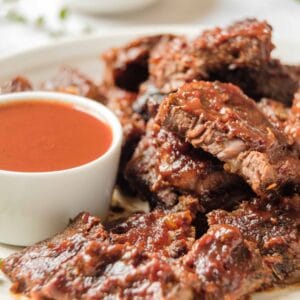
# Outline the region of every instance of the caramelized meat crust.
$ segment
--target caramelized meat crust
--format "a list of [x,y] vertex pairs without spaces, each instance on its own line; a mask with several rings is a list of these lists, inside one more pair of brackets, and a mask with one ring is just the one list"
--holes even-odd
[[124,170],[127,163],[130,159],[138,143],[142,136],[145,132],[145,122],[142,117],[133,110],[132,105],[136,98],[136,93],[129,92],[115,87],[110,89],[104,88],[103,91],[106,98],[106,106],[115,113],[121,124],[123,132],[122,149],[120,162],[118,174],[118,183],[124,192],[132,193],[133,192],[129,189],[127,181],[124,176]]
[[28,79],[22,76],[17,76],[12,79],[3,83],[0,87],[0,94],[4,94],[18,92],[29,91],[33,89],[32,85]]
[[281,103],[273,100],[264,98],[258,104],[259,107],[266,116],[272,125],[277,128],[286,135],[289,144],[294,150],[300,158],[300,111],[299,107],[300,99],[300,93],[296,93],[294,97],[293,103],[292,107],[287,107]]
[[106,98],[106,106],[115,113],[121,124],[123,131],[123,146],[127,145],[133,142],[136,144],[145,130],[145,123],[141,116],[133,111],[132,105],[136,99],[136,93],[128,92],[124,90],[116,88],[106,89],[106,87],[103,91]]
[[290,116],[290,108],[281,103],[269,98],[262,98],[260,102],[258,102],[258,106],[268,119],[270,123],[281,131],[284,131],[285,123],[288,120]]
[[160,92],[150,81],[147,81],[140,86],[140,89],[136,99],[132,106],[135,112],[142,116],[145,121],[147,121],[151,118],[154,118],[163,99],[166,95],[161,93]]
[[[223,29],[219,28],[205,31],[198,37],[191,40],[184,36],[160,35],[140,38],[122,47],[112,49],[103,54],[105,66],[104,82],[99,86],[75,69],[65,67],[54,79],[42,83],[42,88],[85,96],[102,102],[117,115],[123,128],[123,144],[117,184],[125,191],[134,193],[150,202],[152,211],[135,213],[125,218],[102,222],[98,218],[85,213],[79,214],[62,233],[7,257],[1,263],[0,268],[12,282],[12,291],[24,294],[33,299],[78,300],[115,299],[126,300],[137,299],[209,299],[232,300],[245,299],[252,292],[284,283],[299,282],[300,278],[300,97],[299,91],[300,66],[287,66],[270,56],[273,46],[271,39],[272,28],[265,22],[248,19]],[[20,76],[0,86],[0,94],[33,89],[30,82]]]
[[160,42],[164,43],[174,38],[174,35],[156,35],[152,36],[139,38],[122,47],[109,49],[109,50],[102,54],[102,58],[105,64],[104,83],[106,87],[110,87],[115,86],[122,89],[133,92],[137,92],[141,83],[147,80],[148,76],[148,60],[151,50]]
[[173,293],[180,295],[191,290],[190,286],[181,286],[180,277],[173,269],[172,264],[168,264],[168,259],[173,259],[182,256],[190,249],[194,239],[194,230],[191,224],[193,217],[190,211],[179,211],[170,213],[157,210],[151,213],[133,215],[127,220],[114,225],[107,232],[100,224],[98,218],[92,217],[87,214],[81,214],[75,220],[63,233],[51,239],[28,248],[9,257],[3,262],[2,271],[14,282],[13,291],[21,292],[37,299],[100,299],[114,297],[129,299],[141,297],[151,298],[156,297],[160,298]]
[[256,100],[259,100],[264,97],[271,98],[290,106],[292,102],[294,94],[297,90],[300,82],[287,66],[281,64],[279,60],[271,59],[260,67],[259,69],[255,69],[247,67],[230,70],[213,72],[210,76],[210,80],[218,80],[224,82],[230,82],[240,87],[247,95]]
[[183,37],[179,37],[163,44],[158,44],[151,53],[149,63],[150,80],[159,88],[161,92],[166,93],[177,90],[183,83],[192,81],[194,79],[208,79],[210,74],[219,71],[228,72],[226,71],[246,67],[255,69],[259,68],[268,61],[273,46],[271,42],[271,27],[265,22],[260,22],[254,19],[251,19],[240,22],[238,22],[224,29],[218,27],[211,30],[204,31],[202,35],[193,41],[189,41]]
[[220,225],[215,225],[210,227],[207,233],[194,243],[192,250],[183,258],[184,266],[196,273],[198,277],[202,282],[202,287],[203,299],[239,299],[250,292],[256,290],[264,284],[269,283],[271,279],[269,268],[264,263],[259,253],[254,244],[244,239],[241,233],[236,227],[225,224]]
[[285,133],[293,140],[296,150],[300,158],[300,90],[298,90],[294,97],[293,104],[291,108],[291,113],[289,118],[286,123]]
[[62,92],[72,94],[83,96],[94,100],[103,101],[104,97],[99,88],[93,81],[84,74],[75,69],[67,66],[63,66],[59,71],[53,78],[42,83],[41,89],[46,90]]
[[300,221],[299,213],[293,210],[286,208],[282,205],[266,204],[258,198],[250,202],[244,202],[235,210],[231,212],[227,212],[223,210],[216,210],[208,214],[208,221],[210,226],[217,224],[228,224],[238,229],[246,240],[254,242],[259,250],[264,259],[265,264],[272,270],[273,278],[273,282],[292,281],[296,281],[300,279],[300,235],[299,231]]
[[193,214],[188,210],[179,209],[170,211],[156,210],[147,214],[139,214],[112,226],[108,230],[104,230],[98,219],[85,214],[80,215],[70,228],[56,237],[26,249],[4,260],[2,270],[14,283],[14,289],[36,299],[54,299],[58,300],[85,299],[172,299],[177,298],[198,299],[238,299],[259,287],[270,280],[270,271],[263,262],[260,255],[251,242],[245,240],[237,228],[225,224],[212,226],[206,234],[196,241],[192,224]]
[[150,120],[147,125],[146,134],[139,143],[131,159],[128,163],[125,170],[125,175],[132,188],[136,190],[141,197],[149,201],[154,206],[171,207],[177,203],[180,196],[189,194],[199,199],[200,209],[205,211],[221,207],[231,207],[240,200],[247,198],[251,194],[247,186],[240,177],[228,173],[224,171],[222,163],[207,153],[193,148],[190,144],[179,139],[175,134],[160,127],[154,120]]
[[[138,248],[143,249],[144,252],[150,254],[154,252],[166,258],[178,258],[185,254],[190,250],[195,238],[195,234],[194,227],[191,226],[194,216],[189,210],[182,210],[178,208],[169,213],[160,209],[155,210],[152,212],[147,214],[143,213],[138,213],[130,217],[129,219],[119,222],[113,226],[111,226],[109,230],[111,234],[110,239],[113,243],[122,244],[128,243]],[[176,237],[174,236],[174,232],[176,232]]]
[[271,51],[274,47],[271,40],[272,28],[267,22],[254,19],[248,19],[236,22],[224,29],[217,27],[213,29],[204,31],[202,35],[194,41],[194,48],[201,53],[199,56],[206,57],[207,64],[210,71],[225,66],[231,69],[246,66],[255,68],[259,67],[269,59]]
[[195,79],[199,79],[207,77],[205,68],[203,65],[206,63],[200,58],[196,57],[190,44],[192,43],[185,37],[180,36],[164,43],[161,43],[156,46],[151,53],[149,60],[149,68],[150,80],[158,89],[161,93],[165,94],[177,90],[183,83],[191,81]]
[[[66,300],[83,299],[89,300],[100,299],[171,299],[172,296],[183,297],[189,296],[191,300],[193,294],[189,285],[181,284],[179,275],[172,267],[172,266],[155,254],[149,255],[143,253],[134,247],[125,244],[111,245],[107,245],[103,243],[91,242],[84,248],[82,252],[66,265],[65,269],[60,271],[40,290],[33,295],[39,299],[62,299]],[[184,275],[183,271],[180,275]]]
[[300,65],[287,65],[285,66],[291,76],[293,76],[294,79],[297,80],[298,83],[300,83]]
[[105,65],[105,77],[104,82],[107,87],[117,86],[123,89],[137,92],[143,82],[149,80],[163,95],[175,91],[183,84],[195,80],[202,80],[231,82],[241,87],[246,94],[257,100],[263,97],[273,98],[289,105],[299,84],[299,67],[282,65],[278,60],[270,58],[271,51],[274,47],[271,40],[272,28],[268,23],[254,19],[248,19],[233,24],[225,28],[216,28],[204,31],[198,38],[190,39],[184,36],[164,35],[151,36],[138,39],[122,47],[111,49],[104,53],[103,58]]
[[98,238],[99,240],[107,238],[107,233],[104,231],[99,219],[84,213],[82,213],[76,217],[70,226],[65,231],[51,239],[34,245],[12,255],[5,260],[1,267],[3,272],[8,275],[8,276],[13,283],[12,291],[19,293],[21,292],[26,294],[38,289],[46,283],[48,279],[60,269],[64,263],[76,256],[80,251],[84,244],[90,239]]
[[295,192],[299,191],[300,175],[300,165],[298,157],[288,150],[288,143],[286,137],[275,128],[258,108],[255,102],[243,94],[239,88],[233,85],[216,82],[206,82],[200,81],[186,84],[175,93],[171,94],[164,99],[160,107],[156,120],[165,128],[172,131],[193,145],[193,147],[202,149],[210,153],[225,163],[224,167],[227,171],[238,174],[244,178],[258,195],[265,197],[274,196],[288,185]]

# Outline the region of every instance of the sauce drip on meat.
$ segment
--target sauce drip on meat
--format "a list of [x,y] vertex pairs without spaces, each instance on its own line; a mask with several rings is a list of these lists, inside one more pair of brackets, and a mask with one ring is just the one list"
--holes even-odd
[[0,105],[0,169],[5,170],[27,172],[41,172],[61,170],[79,166],[89,162],[101,156],[107,151],[111,144],[112,140],[112,132],[109,126],[104,122],[89,114],[77,109],[72,105],[55,102],[37,101],[25,101]]

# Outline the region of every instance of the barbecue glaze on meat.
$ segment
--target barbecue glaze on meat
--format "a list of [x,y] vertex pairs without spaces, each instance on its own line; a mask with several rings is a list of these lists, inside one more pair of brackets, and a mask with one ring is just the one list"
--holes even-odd
[[103,93],[105,97],[106,106],[113,111],[119,120],[121,124],[123,132],[122,147],[121,155],[118,173],[118,184],[124,192],[128,193],[132,192],[124,175],[124,170],[128,161],[131,157],[138,143],[142,136],[145,132],[145,127],[146,125],[144,119],[138,114],[134,111],[132,106],[137,97],[136,93],[130,92],[116,87],[108,89],[102,87]]
[[194,239],[194,229],[190,226],[193,218],[189,210],[167,213],[157,209],[154,213],[134,215],[127,220],[114,225],[107,232],[99,223],[99,219],[85,214],[79,215],[66,231],[55,238],[36,245],[16,254],[8,259],[3,263],[2,270],[14,281],[19,281],[14,286],[15,291],[25,293],[37,299],[100,299],[114,297],[119,297],[123,299],[132,299],[132,297],[160,298],[173,293],[180,295],[186,293],[191,294],[191,286],[185,286],[178,275],[168,261],[183,255],[190,249]]
[[204,31],[199,37],[191,41],[183,37],[176,38],[166,43],[157,45],[152,52],[150,56],[150,65],[149,70],[152,82],[164,93],[168,93],[177,89],[184,83],[197,79],[208,79],[210,73],[235,69],[247,66],[255,69],[266,63],[269,58],[273,46],[271,42],[271,27],[265,22],[260,22],[256,20],[247,20],[233,24],[224,30],[218,27],[211,30]]
[[187,201],[188,205],[182,205],[170,211],[155,210],[151,213],[134,215],[127,220],[108,227],[106,231],[99,223],[99,219],[81,213],[65,232],[55,238],[28,248],[3,261],[2,269],[15,284],[13,290],[25,293],[35,299],[139,299],[158,299],[213,299],[217,296],[221,299],[237,299],[265,284],[272,282],[272,272],[265,263],[254,243],[244,238],[238,228],[228,224],[214,225],[199,239],[195,241],[194,230],[191,223],[194,217],[192,201]]
[[223,210],[216,210],[208,214],[208,221],[211,226],[217,224],[228,224],[233,226],[239,230],[245,239],[255,243],[262,256],[264,261],[272,271],[272,280],[276,282],[289,281],[294,282],[300,280],[300,234],[299,230],[300,220],[300,216],[298,212],[286,207],[282,204],[278,205],[271,203],[267,205],[260,199],[255,199],[249,202],[242,202],[237,209],[231,212],[227,212]]
[[274,99],[287,105],[291,105],[295,93],[299,86],[299,80],[296,76],[290,69],[288,66],[284,65],[277,59],[270,59],[270,60],[257,69],[246,67],[223,71],[218,71],[210,75],[210,80],[218,80],[224,82],[229,82],[238,86],[243,90],[245,94],[258,101],[264,97]]
[[[55,78],[43,82],[40,88],[85,96],[103,103],[117,115],[123,128],[123,144],[117,184],[124,192],[139,196],[150,203],[150,212],[135,213],[126,218],[103,221],[86,213],[79,214],[64,231],[52,238],[22,250],[4,259],[0,268],[12,282],[12,291],[40,300],[155,299],[208,299],[233,300],[246,299],[252,292],[287,283],[300,281],[300,247],[299,243],[300,209],[300,125],[299,66],[287,66],[272,57],[272,29],[268,22],[248,19],[227,27],[208,30],[193,38],[172,34],[141,37],[123,46],[106,51],[102,56],[105,66],[104,79],[99,85],[75,69],[64,66]],[[0,94],[34,89],[29,80],[19,75],[1,86]]]
[[22,76],[16,76],[16,77],[3,83],[0,87],[0,94],[5,94],[9,93],[20,92],[29,91],[33,89],[32,85],[28,79]]
[[258,104],[259,107],[273,125],[285,134],[288,140],[288,142],[294,150],[300,157],[300,111],[299,107],[300,99],[300,93],[295,93],[292,107],[288,107],[277,101],[270,99],[263,98]]
[[90,98],[91,99],[99,101],[103,101],[104,97],[99,88],[93,81],[84,74],[75,69],[70,67],[64,66],[59,71],[53,78],[42,83],[41,87],[43,91],[44,90],[56,91],[66,93],[78,95]]
[[179,139],[175,134],[160,127],[154,120],[150,120],[147,125],[146,134],[139,143],[131,159],[126,166],[125,175],[128,181],[141,197],[149,201],[153,207],[157,206],[171,207],[177,203],[179,195],[192,195],[198,199],[202,212],[216,208],[224,207],[229,208],[239,201],[248,197],[251,193],[249,189],[242,179],[238,176],[224,171],[223,164],[219,161],[204,151],[195,150],[190,144]]
[[179,136],[189,142],[196,148],[200,148],[210,153],[225,163],[224,168],[229,172],[238,174],[244,178],[256,193],[262,197],[273,196],[282,190],[288,184],[293,192],[298,192],[300,181],[300,163],[298,157],[288,150],[288,142],[285,136],[272,125],[258,108],[255,102],[242,93],[240,89],[233,85],[216,82],[208,82],[200,81],[186,84],[175,93],[171,94],[164,99],[160,107],[156,120],[165,128],[175,132]]
[[172,35],[155,35],[153,36],[143,37],[135,40],[122,47],[110,49],[102,54],[102,58],[105,64],[104,81],[104,85],[107,87],[117,87],[128,91],[135,92],[139,91],[139,85],[147,79],[149,75],[148,65],[148,61],[151,51],[157,44],[166,42],[176,37]]

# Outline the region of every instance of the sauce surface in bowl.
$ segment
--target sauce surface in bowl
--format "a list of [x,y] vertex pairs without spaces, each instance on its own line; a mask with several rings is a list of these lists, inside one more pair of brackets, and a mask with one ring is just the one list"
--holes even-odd
[[42,172],[62,170],[82,165],[96,159],[104,154],[109,148],[112,142],[112,131],[109,125],[92,115],[82,111],[71,105],[58,102],[36,101],[26,101],[22,102],[13,102],[0,105],[0,169],[3,170],[27,172]]

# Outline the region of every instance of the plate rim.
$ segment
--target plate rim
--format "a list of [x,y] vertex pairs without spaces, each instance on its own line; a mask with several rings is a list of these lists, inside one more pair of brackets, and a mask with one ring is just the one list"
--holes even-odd
[[[72,36],[64,38],[60,40],[53,40],[48,43],[35,46],[27,49],[5,54],[0,56],[0,67],[1,71],[0,76],[0,80],[7,79],[7,77],[16,75],[19,71],[13,72],[12,71],[11,65],[18,65],[23,69],[31,68],[31,70],[45,65],[45,58],[48,58],[47,64],[55,63],[64,59],[72,58],[76,59],[88,55],[87,49],[89,45],[96,45],[97,42],[105,41],[123,39],[128,38],[128,40],[137,38],[141,36],[164,33],[183,34],[190,36],[199,34],[204,30],[211,26],[200,23],[199,24],[181,25],[169,24],[171,25],[159,25],[151,26],[147,25],[136,27],[138,26],[127,26],[120,28],[114,28],[109,32],[96,32],[88,35]],[[273,36],[274,45],[291,45],[297,49],[300,49],[300,41],[292,40],[285,37],[279,37]],[[275,47],[275,58],[277,57]],[[68,50],[73,53],[68,54]],[[74,51],[74,49],[78,49],[78,51]],[[90,50],[90,54],[94,51]],[[81,54],[81,50],[84,52]]]
[[[84,45],[95,43],[102,40],[118,39],[118,37],[133,39],[139,36],[163,33],[190,34],[201,33],[204,29],[209,28],[209,25],[197,24],[191,25],[166,25],[144,26],[131,26],[117,29],[113,29],[109,32],[100,32],[94,33],[84,36],[69,37],[59,40],[53,40],[48,43],[36,46],[25,50],[21,50],[13,53],[1,55],[0,58],[0,68],[2,73],[2,67],[4,66],[3,76],[7,78],[7,69],[12,68],[12,64],[16,65],[16,62],[23,61],[22,66],[24,68],[30,64],[30,60],[25,60],[36,55],[36,60],[35,67],[42,67],[44,66],[38,62],[45,59],[45,55],[49,52],[54,53],[56,50],[58,53],[51,56],[51,61],[56,62],[63,59],[61,55],[57,50],[62,49],[67,49],[75,47],[81,43],[86,44]],[[291,43],[291,40],[283,37],[275,39],[275,44],[280,43]],[[300,40],[298,41],[292,41],[299,50],[300,48]],[[78,58],[87,56],[86,51],[82,54],[73,58]],[[293,285],[289,285],[285,288],[288,289],[293,288]],[[297,295],[298,293],[298,286],[297,288]],[[1,73],[0,77],[2,77]],[[300,63],[300,56],[299,61]]]

